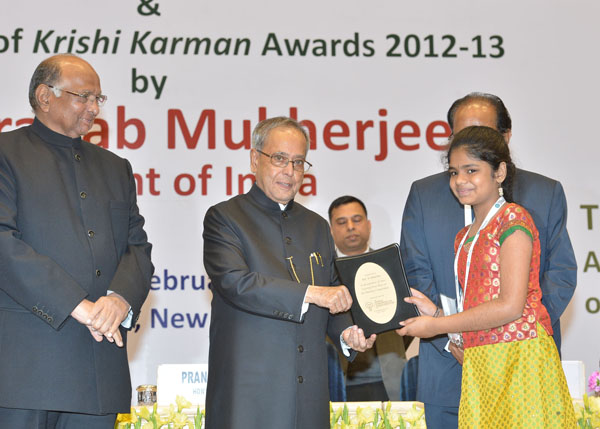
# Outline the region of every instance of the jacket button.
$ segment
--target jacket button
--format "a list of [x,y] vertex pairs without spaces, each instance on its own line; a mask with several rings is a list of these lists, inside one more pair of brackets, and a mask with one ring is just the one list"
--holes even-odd
[[53,322],[53,318],[52,317],[48,317],[47,320],[50,324],[51,323]]
[[95,234],[96,233],[92,230],[88,230],[88,232],[87,233],[90,238],[93,238]]
[[282,216],[283,218],[287,218],[288,216],[287,212],[283,211],[285,212],[282,212]]
[[98,268],[95,272],[97,277],[100,277],[101,276],[101,272]]
[[77,154],[74,155],[74,157],[76,161],[80,161],[81,159],[81,155],[77,153]]
[[87,193],[83,191],[79,193],[81,194],[80,195],[81,199],[85,199],[87,197]]
[[33,306],[32,309],[32,311],[37,313],[38,309],[37,306]]
[[288,316],[288,320],[293,320],[294,317],[293,314],[291,314]]
[[289,236],[284,238],[286,239],[285,240],[286,244],[291,244],[292,240]]
[[304,349],[302,345],[300,345],[296,348],[299,350],[297,351],[301,353],[305,350]]
[[297,378],[299,383],[301,383],[299,384],[303,383],[303,378],[302,376],[298,376]]

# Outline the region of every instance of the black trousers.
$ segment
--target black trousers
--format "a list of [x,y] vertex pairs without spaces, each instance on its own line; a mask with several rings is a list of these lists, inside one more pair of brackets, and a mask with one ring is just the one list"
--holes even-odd
[[0,428],[23,429],[113,429],[116,418],[116,414],[102,415],[95,415],[48,411],[42,410],[19,409],[5,408],[0,407]]

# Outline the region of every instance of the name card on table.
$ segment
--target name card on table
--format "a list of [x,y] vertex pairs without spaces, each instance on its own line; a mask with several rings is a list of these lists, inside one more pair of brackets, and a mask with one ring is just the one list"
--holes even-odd
[[167,406],[170,404],[175,404],[177,395],[182,396],[187,400],[191,402],[194,406],[199,405],[203,407],[205,402],[208,371],[208,364],[164,364],[158,366],[157,385],[157,402],[159,406]]
[[568,361],[562,360],[562,366],[565,376],[570,394],[572,398],[583,398],[584,393],[586,393],[585,371],[583,361]]

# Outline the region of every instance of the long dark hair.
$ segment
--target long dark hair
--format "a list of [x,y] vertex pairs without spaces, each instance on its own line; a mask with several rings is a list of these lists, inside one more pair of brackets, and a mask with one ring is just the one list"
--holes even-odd
[[452,139],[446,155],[446,161],[448,164],[452,151],[463,146],[471,157],[487,162],[491,167],[494,173],[497,171],[501,163],[505,161],[507,171],[505,180],[501,184],[504,194],[504,198],[509,202],[514,202],[512,193],[513,189],[513,184],[516,168],[511,158],[509,148],[503,136],[497,131],[491,128],[483,126],[471,126],[465,128],[456,134]]

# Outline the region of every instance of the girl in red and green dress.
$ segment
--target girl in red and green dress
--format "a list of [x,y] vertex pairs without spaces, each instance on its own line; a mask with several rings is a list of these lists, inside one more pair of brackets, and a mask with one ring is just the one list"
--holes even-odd
[[423,294],[413,289],[413,297],[405,299],[417,305],[423,316],[406,320],[397,332],[402,335],[425,337],[457,332],[463,333],[455,341],[464,351],[459,423],[459,428],[575,428],[577,423],[557,349],[552,338],[552,328],[549,315],[541,300],[542,294],[539,283],[540,255],[539,234],[531,217],[526,209],[512,202],[512,183],[515,172],[508,147],[500,133],[488,127],[475,126],[462,129],[452,140],[447,154],[450,188],[461,203],[473,207],[474,223],[458,232],[455,242],[455,276],[458,314],[444,316],[442,311]]

